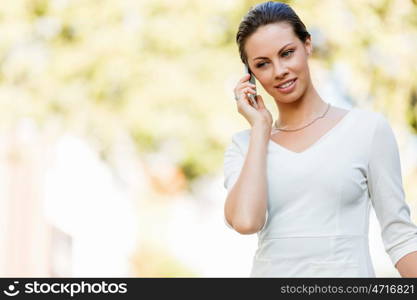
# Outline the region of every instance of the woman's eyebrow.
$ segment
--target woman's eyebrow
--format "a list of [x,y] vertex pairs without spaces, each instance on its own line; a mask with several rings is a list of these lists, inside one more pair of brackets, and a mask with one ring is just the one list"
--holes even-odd
[[[291,44],[293,42],[289,42],[291,43],[288,43],[281,48],[278,52],[278,55],[282,52],[284,48]],[[268,59],[268,57],[257,57],[252,60],[263,59]]]

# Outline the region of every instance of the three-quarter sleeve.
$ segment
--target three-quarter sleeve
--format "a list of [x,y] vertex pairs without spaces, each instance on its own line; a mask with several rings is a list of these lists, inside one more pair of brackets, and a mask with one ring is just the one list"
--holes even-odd
[[[243,166],[244,160],[244,156],[240,149],[238,144],[236,135],[233,135],[232,141],[228,146],[225,151],[224,156],[224,186],[229,194],[233,186],[236,182],[240,174],[240,172]],[[224,221],[228,228],[234,228],[229,224],[224,215]]]
[[382,238],[385,249],[391,260],[394,266],[404,256],[409,253],[417,250],[417,226],[412,222],[409,207],[406,202],[402,183],[401,166],[397,142],[392,129],[384,115],[377,112],[377,122],[374,133],[369,154],[368,175],[368,189],[370,198],[380,225]]
[[244,156],[238,145],[237,139],[236,135],[234,135],[231,142],[225,151],[224,156],[224,186],[229,193],[230,191],[237,180],[240,174],[240,172],[243,166],[244,160]]
[[[229,193],[238,179],[244,164],[245,158],[245,154],[243,153],[238,141],[238,134],[234,134],[232,137],[232,142],[229,144],[224,153],[224,186]],[[260,232],[265,228],[268,218],[268,209],[265,216],[265,222]],[[232,229],[234,228],[227,222],[224,216],[224,221],[227,226]]]

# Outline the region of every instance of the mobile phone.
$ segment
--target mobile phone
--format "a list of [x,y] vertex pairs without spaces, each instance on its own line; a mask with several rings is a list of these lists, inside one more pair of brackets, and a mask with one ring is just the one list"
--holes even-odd
[[[255,77],[250,70],[246,64],[244,64],[245,73],[251,74],[250,75],[249,82],[255,85],[256,85],[256,82]],[[247,94],[249,95],[249,100],[252,106],[254,106],[255,108],[259,108],[258,107],[257,103],[255,99],[255,95],[251,94]],[[255,89],[256,91],[256,88]]]

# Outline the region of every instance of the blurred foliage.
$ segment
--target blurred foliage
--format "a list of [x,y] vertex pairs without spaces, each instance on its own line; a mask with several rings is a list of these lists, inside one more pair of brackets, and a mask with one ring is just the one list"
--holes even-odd
[[[237,26],[249,7],[261,1],[216,0],[212,1],[180,0],[176,1],[160,0],[151,1],[69,0],[18,0],[9,2],[0,8],[0,126],[7,129],[24,115],[33,118],[42,126],[57,126],[63,130],[71,130],[89,137],[103,153],[110,149],[119,131],[129,132],[136,144],[139,155],[154,152],[173,157],[174,162],[190,182],[202,175],[217,172],[222,163],[224,148],[232,132],[248,125],[237,112],[232,95],[234,84],[240,78],[242,69],[235,41]],[[406,116],[411,128],[416,129],[417,114],[415,92],[417,85],[416,67],[417,7],[414,0],[389,0],[339,1],[335,0],[307,1],[287,1],[299,15],[313,35],[314,51],[313,59],[324,68],[329,69],[339,61],[349,66],[348,91],[358,101],[372,102],[377,109],[392,113],[398,118]],[[179,144],[180,154],[174,157],[170,149],[163,148],[164,141],[174,138]]]
[[410,99],[409,106],[407,112],[407,117],[408,122],[413,129],[416,134],[417,132],[417,87],[411,91],[410,95]]

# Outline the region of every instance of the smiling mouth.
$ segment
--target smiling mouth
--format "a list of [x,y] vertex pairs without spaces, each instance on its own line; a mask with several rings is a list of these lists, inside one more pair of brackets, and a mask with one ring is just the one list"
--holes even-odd
[[285,89],[291,86],[295,83],[296,79],[293,80],[288,82],[284,84],[277,86],[274,87],[280,89]]

